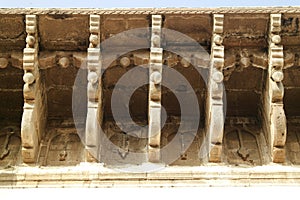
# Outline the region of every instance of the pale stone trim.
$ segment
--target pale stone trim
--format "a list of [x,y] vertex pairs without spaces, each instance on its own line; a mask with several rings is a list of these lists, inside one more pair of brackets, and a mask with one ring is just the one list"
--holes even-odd
[[99,133],[100,123],[102,123],[102,116],[103,111],[101,110],[102,106],[101,74],[100,41],[100,15],[90,15],[90,29],[89,27],[90,33],[90,44],[88,50],[87,61],[88,75],[87,79],[88,79],[87,91],[88,103],[86,123],[85,138],[86,160],[89,161],[96,161],[94,157],[98,160],[99,150]]
[[148,103],[149,111],[148,109],[149,125],[149,133],[148,158],[150,162],[159,162],[160,160],[161,123],[161,88],[162,72],[163,50],[161,47],[161,37],[162,15],[152,15],[152,25],[151,46],[150,53],[149,84],[149,98]]

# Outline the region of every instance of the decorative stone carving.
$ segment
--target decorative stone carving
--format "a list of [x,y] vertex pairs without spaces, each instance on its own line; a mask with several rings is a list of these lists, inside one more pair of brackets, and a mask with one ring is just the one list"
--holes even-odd
[[284,52],[284,69],[290,68],[291,67],[296,66],[299,64],[295,61],[297,61],[296,57],[298,56],[298,57],[300,56],[296,54],[289,51],[285,51],[287,52]]
[[268,39],[269,46],[268,51],[269,55],[268,60],[268,76],[266,82],[264,101],[264,109],[263,118],[268,140],[271,153],[272,161],[278,163],[285,162],[285,152],[286,130],[286,118],[285,113],[283,107],[283,101],[284,89],[282,81],[283,79],[283,74],[282,70],[284,66],[283,51],[283,47],[280,43],[281,19],[281,14],[270,14],[270,22],[269,41]]
[[268,58],[267,54],[262,51],[253,50],[247,49],[233,49],[226,51],[225,56],[224,66],[223,70],[224,78],[225,81],[229,80],[232,73],[235,71],[241,72],[244,69],[248,67],[254,67],[262,69],[267,69],[268,65]]
[[133,55],[133,61],[134,65],[138,66],[141,65],[149,64],[150,57],[149,52],[150,51],[144,52],[146,51],[137,51],[139,52],[134,52]]
[[130,59],[131,58],[126,57],[122,57],[120,60],[120,62],[121,66],[125,68],[129,66],[131,62]]
[[23,88],[24,100],[24,110],[22,118],[21,130],[22,144],[22,153],[23,161],[29,163],[35,162],[39,148],[39,144],[44,133],[45,129],[46,114],[45,107],[45,93],[43,83],[40,78],[40,74],[38,66],[38,46],[37,17],[34,15],[26,15],[26,30],[27,34],[26,43],[26,48],[24,49],[23,64],[24,74],[23,79],[25,83]]
[[101,70],[100,51],[100,15],[90,15],[90,44],[88,50],[88,58],[87,62],[88,72],[88,84],[87,88],[88,104],[88,108],[86,122],[85,141],[86,157],[86,161],[93,162],[91,161],[96,161],[97,157],[95,157],[99,155],[99,148],[100,144],[99,139],[99,131],[98,127],[102,124],[102,113],[101,109],[102,105],[101,97],[102,99],[101,83],[100,74]]
[[162,68],[162,61],[163,63],[162,56],[163,50],[160,43],[161,37],[162,15],[152,15],[152,29],[151,42],[150,61],[150,65],[149,72],[150,76],[149,83],[149,107],[148,111],[149,123],[149,131],[148,158],[150,162],[160,162],[161,128],[161,90]]
[[2,68],[2,69],[7,67],[8,65],[8,59],[6,58],[0,58],[0,68]]
[[87,54],[83,52],[71,52],[65,51],[63,52],[58,51],[54,52],[41,52],[39,56],[39,69],[46,69],[54,67],[58,65],[59,66],[63,68],[66,68],[70,66],[73,66],[77,68],[84,67],[86,66],[84,62],[85,59]]
[[235,164],[237,165],[241,164],[252,165],[261,165],[263,162],[263,158],[261,146],[260,142],[259,131],[254,129],[254,131],[250,130],[244,123],[243,126],[237,125],[231,126],[226,128],[227,130],[224,137],[224,145],[226,156],[227,162],[231,164]]
[[61,67],[63,68],[67,68],[70,64],[70,60],[66,57],[61,57],[63,58],[60,58],[58,62]]
[[67,129],[60,133],[52,134],[48,141],[46,147],[45,156],[42,165],[47,166],[55,166],[72,165],[79,164],[81,160],[82,162],[83,147],[80,139],[76,133],[73,133],[69,130]]
[[8,126],[0,130],[0,166],[12,166],[18,164],[19,164],[19,159],[21,142],[20,135],[20,131],[19,127],[12,126]]
[[224,66],[224,47],[222,44],[223,24],[224,16],[219,14],[214,14],[213,17],[213,31],[211,51],[211,61],[209,77],[208,84],[207,107],[206,114],[207,121],[206,122],[206,135],[209,147],[208,146],[209,153],[208,157],[209,162],[220,162],[221,160],[222,147],[223,135],[224,124],[223,101],[223,75],[222,71]]
[[10,66],[20,69],[23,69],[22,64],[23,66],[23,56],[22,52],[6,52],[4,53],[0,53],[0,69],[4,69]]
[[290,162],[295,165],[299,165],[300,163],[300,137],[299,128],[299,124],[297,121],[296,126],[294,123],[294,126],[290,126],[288,130],[288,134],[286,143],[286,147],[287,155],[289,159]]

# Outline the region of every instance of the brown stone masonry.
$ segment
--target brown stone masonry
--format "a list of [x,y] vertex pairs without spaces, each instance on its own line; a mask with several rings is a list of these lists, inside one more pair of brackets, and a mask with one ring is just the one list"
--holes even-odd
[[[154,186],[162,184],[167,186],[186,185],[227,185],[228,181],[233,185],[299,184],[300,160],[300,7],[228,8],[204,9],[189,8],[143,9],[0,9],[0,187],[72,186],[84,186],[89,187],[121,185],[125,184]],[[141,65],[148,66],[140,69],[141,76],[135,76],[131,79],[146,83],[135,90],[128,103],[131,120],[124,124],[130,131],[124,132],[113,117],[112,100],[113,93],[120,94],[131,89],[133,85],[121,85],[122,90],[113,90],[122,76]],[[191,86],[196,98],[200,113],[198,130],[194,134],[189,131],[189,123],[185,125],[180,137],[176,137],[181,123],[181,105],[176,95],[188,96],[187,83]],[[130,42],[140,48],[115,56],[112,63],[105,63],[102,56],[117,49],[104,49],[101,44],[119,34],[137,28],[145,28],[145,35],[130,35]],[[112,170],[126,166],[140,166],[141,162],[165,167],[161,172],[133,174]],[[163,80],[170,78],[164,71],[164,66],[174,69],[186,79],[188,83],[178,82],[171,83],[177,88],[174,92],[163,85]],[[197,52],[192,44],[180,38],[170,38],[171,42],[166,43],[164,29],[174,30],[193,40],[203,48],[203,52]],[[82,103],[83,114],[76,119],[72,102],[73,92],[81,89],[85,92],[75,100]],[[172,142],[175,152],[181,152],[177,159],[165,164],[166,155],[161,151]],[[99,134],[100,129],[104,129],[104,135],[117,149],[106,147],[103,135]],[[121,52],[131,47],[121,41],[114,44]],[[176,54],[168,49],[180,49],[191,54],[187,57]],[[83,74],[82,88],[75,86],[79,73]],[[147,129],[133,129],[133,121],[142,126],[148,125]],[[207,77],[201,76],[195,68],[208,71]],[[189,138],[193,138],[186,150],[182,150]],[[142,157],[130,157],[131,153],[141,153]],[[166,124],[162,124],[164,111],[167,115]],[[121,97],[118,101],[120,107],[125,105]],[[83,138],[78,132],[84,133]]]

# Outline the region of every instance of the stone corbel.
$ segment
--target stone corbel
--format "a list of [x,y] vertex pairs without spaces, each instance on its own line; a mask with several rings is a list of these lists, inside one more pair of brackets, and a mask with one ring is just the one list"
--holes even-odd
[[236,51],[232,50],[230,51],[226,51],[226,54],[224,56],[224,65],[223,69],[224,81],[225,81],[229,80],[231,75],[235,70],[237,62],[236,59],[237,59],[236,56]]
[[294,66],[299,66],[297,62],[296,64],[296,57],[295,53],[289,52],[291,51],[287,51],[285,52],[284,53],[284,68],[282,69],[287,69]]
[[84,61],[86,58],[86,53],[84,52],[41,52],[39,56],[39,69],[47,69],[52,67],[59,66],[63,68],[66,68],[70,66],[73,66],[77,68],[85,68],[86,64]]
[[270,24],[268,44],[269,44],[268,53],[268,76],[266,82],[265,94],[264,99],[264,124],[271,153],[271,157],[273,162],[280,163],[285,162],[285,151],[286,133],[287,135],[286,126],[286,118],[283,106],[284,87],[282,82],[283,78],[283,74],[282,70],[284,66],[283,50],[283,46],[280,45],[281,39],[280,35],[281,27],[281,14],[270,14]]
[[11,66],[19,69],[23,69],[22,65],[23,63],[23,56],[22,52],[12,52],[10,53],[0,54],[0,69],[3,69],[9,67],[7,66]]
[[23,88],[24,102],[24,108],[21,125],[22,149],[22,155],[24,163],[32,163],[36,161],[37,156],[39,149],[39,145],[42,138],[44,134],[46,119],[46,95],[45,88],[43,82],[40,77],[40,73],[38,65],[38,38],[37,23],[37,19],[36,15],[26,15],[26,30],[27,34],[26,41],[26,48],[24,49],[23,60],[23,64],[24,74],[23,79],[25,83]]
[[90,44],[88,49],[87,62],[88,73],[87,80],[88,78],[87,93],[88,100],[87,111],[85,138],[86,161],[91,162],[99,161],[100,143],[100,139],[99,137],[100,133],[99,127],[101,126],[102,122],[103,115],[102,110],[102,103],[101,80],[100,76],[101,70],[100,45],[100,15],[90,15]]
[[268,67],[268,56],[262,51],[251,50],[245,49],[234,49],[226,51],[225,58],[224,62],[225,62],[223,70],[224,78],[225,81],[229,80],[231,75],[234,71],[244,71],[242,70],[249,67],[253,67],[263,69],[267,69]]
[[179,64],[181,64],[179,65],[186,68],[189,67],[192,63],[195,65],[199,67],[205,68],[207,67],[209,62],[207,58],[206,60],[205,53],[197,52],[189,52],[193,55],[185,56],[183,58],[177,55],[170,52],[165,52],[164,55],[163,63],[165,63],[170,67],[174,67]]
[[268,69],[268,56],[265,52],[261,51],[255,51],[251,53],[251,62],[253,67],[264,69]]
[[138,52],[134,52],[133,55],[133,62],[135,66],[140,66],[142,65],[149,64],[150,57],[149,55],[149,51],[145,52],[147,51],[143,52],[145,51],[140,51]]
[[152,31],[151,40],[150,59],[149,78],[149,98],[148,102],[149,106],[148,111],[149,122],[148,145],[148,160],[151,162],[160,162],[160,155],[161,133],[161,89],[163,56],[163,50],[161,47],[161,37],[162,15],[152,15]]
[[149,55],[149,51],[145,51],[139,50],[140,51],[132,52],[131,52],[125,55],[123,55],[118,58],[111,63],[109,67],[120,66],[124,68],[126,68],[133,65],[138,66],[146,65],[149,64],[150,57]]
[[222,145],[223,137],[224,124],[223,101],[223,79],[224,79],[222,71],[224,66],[224,56],[223,35],[223,25],[224,15],[220,14],[213,14],[213,26],[211,54],[211,61],[209,77],[208,84],[207,106],[206,115],[207,120],[206,123],[206,136],[208,140],[208,158],[209,162],[221,162]]

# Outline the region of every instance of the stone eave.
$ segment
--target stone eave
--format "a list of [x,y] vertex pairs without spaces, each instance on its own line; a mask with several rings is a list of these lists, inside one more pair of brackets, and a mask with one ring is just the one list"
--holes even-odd
[[111,9],[105,8],[0,8],[0,14],[35,14],[39,15],[44,14],[72,14],[70,15],[79,14],[83,15],[96,14],[102,15],[123,14],[129,15],[132,14],[211,14],[215,13],[224,14],[236,14],[241,13],[239,14],[264,13],[266,14],[271,13],[294,13],[292,14],[300,13],[300,6],[290,6],[288,7],[230,7],[208,8],[115,8]]

